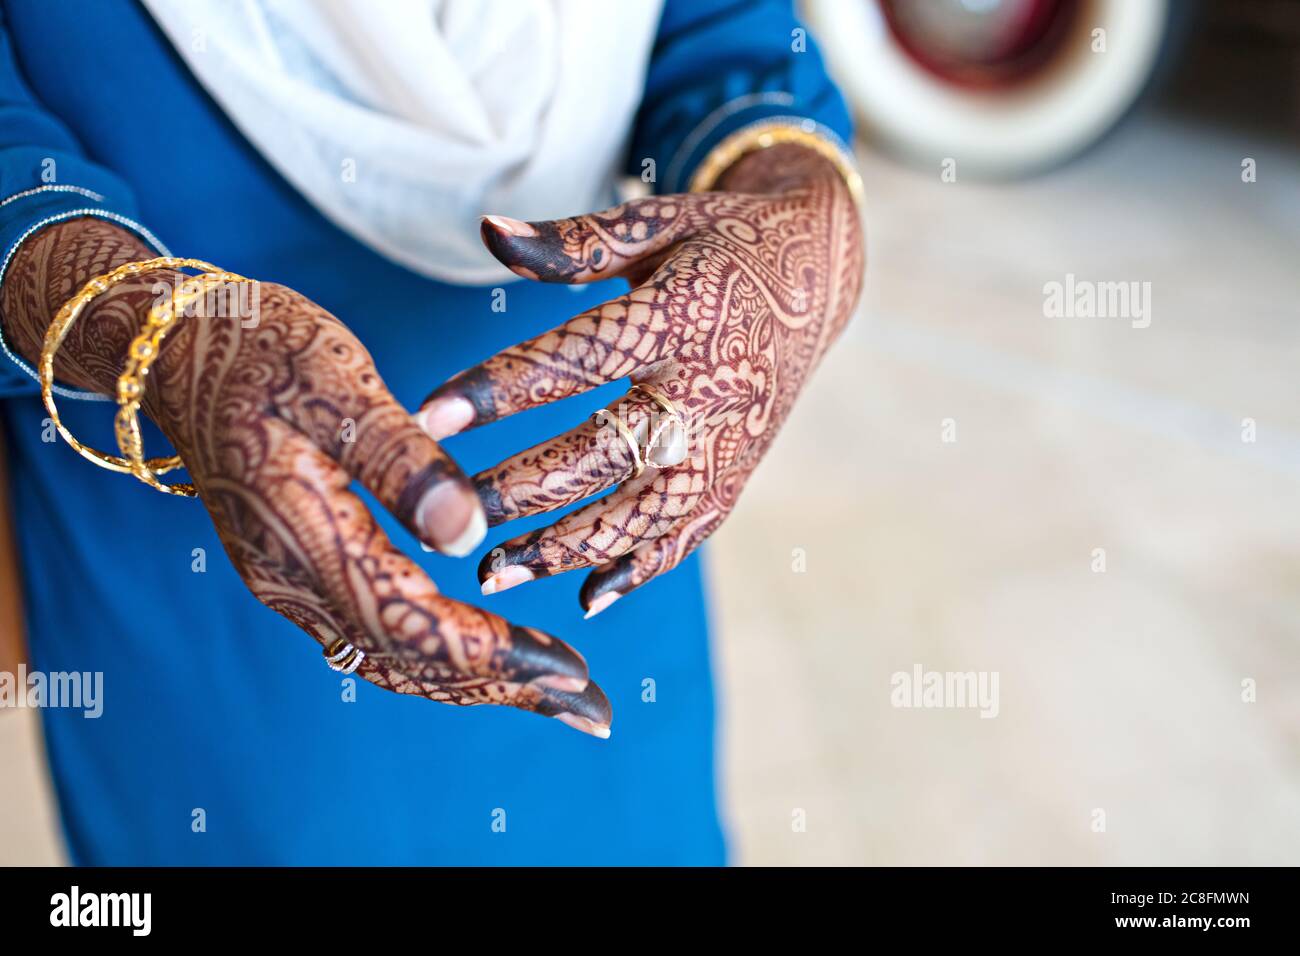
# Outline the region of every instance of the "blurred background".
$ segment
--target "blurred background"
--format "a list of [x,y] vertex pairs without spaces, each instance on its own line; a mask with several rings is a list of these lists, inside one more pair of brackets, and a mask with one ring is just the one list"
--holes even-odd
[[[738,864],[1300,864],[1300,86],[1300,1],[1189,2],[1142,0],[807,0],[803,14],[857,113],[868,200],[868,282],[860,313],[829,357],[706,559],[714,586],[723,809]],[[63,861],[36,720],[29,711],[0,711],[0,865]],[[998,716],[984,720],[974,708],[916,709],[891,705],[891,676],[916,669],[998,674]],[[1046,290],[1074,282],[1133,283],[1148,290],[1142,315],[1056,317]]]

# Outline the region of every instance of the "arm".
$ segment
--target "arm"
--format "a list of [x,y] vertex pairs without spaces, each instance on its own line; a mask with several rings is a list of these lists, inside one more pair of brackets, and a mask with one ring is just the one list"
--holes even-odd
[[718,145],[738,131],[763,122],[809,122],[818,134],[842,145],[851,141],[852,129],[846,104],[827,74],[818,49],[795,14],[790,0],[667,0],[650,63],[644,97],[634,131],[627,172],[642,176],[648,159],[654,160],[656,193],[686,192],[696,169]]

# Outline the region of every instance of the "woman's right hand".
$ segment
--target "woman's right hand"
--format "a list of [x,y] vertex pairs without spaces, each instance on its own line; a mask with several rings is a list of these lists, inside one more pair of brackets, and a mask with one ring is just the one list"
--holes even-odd
[[[325,648],[344,641],[364,652],[357,674],[386,689],[455,704],[503,704],[548,715],[595,736],[609,736],[610,706],[578,652],[556,638],[442,596],[422,569],[394,546],[349,484],[355,478],[422,541],[446,553],[465,554],[480,542],[486,526],[478,499],[465,475],[389,393],[363,346],[340,321],[307,298],[282,286],[258,282],[251,315],[183,317],[164,341],[146,384],[144,409],[175,445],[236,569],[256,598],[302,627]],[[152,257],[133,235],[107,222],[83,218],[49,227],[23,244],[4,285],[4,330],[9,341],[31,360],[56,309],[87,280],[122,263]],[[86,311],[59,352],[55,373],[62,379],[112,395],[124,351],[166,282],[167,296],[181,276],[150,272],[99,297]]]

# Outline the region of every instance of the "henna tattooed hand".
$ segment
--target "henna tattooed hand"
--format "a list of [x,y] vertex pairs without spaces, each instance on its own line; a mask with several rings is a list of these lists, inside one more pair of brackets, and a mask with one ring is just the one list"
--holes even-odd
[[779,145],[744,157],[727,170],[717,192],[644,198],[597,214],[532,224],[490,215],[482,225],[483,240],[496,257],[520,276],[543,281],[578,283],[624,275],[632,290],[453,377],[428,398],[418,417],[428,433],[438,439],[626,377],[667,397],[685,419],[679,428],[639,389],[612,408],[647,451],[650,466],[635,478],[635,453],[622,433],[602,415],[473,476],[491,524],[557,509],[623,482],[616,492],[540,530],[509,540],[489,554],[478,570],[485,595],[540,577],[590,567],[579,597],[589,616],[685,559],[725,518],[789,412],[812,369],[844,326],[857,300],[865,268],[858,210],[833,164],[804,146]]
[[[595,736],[609,736],[610,706],[578,652],[553,637],[442,596],[421,568],[397,550],[349,485],[354,478],[421,540],[448,553],[465,553],[480,541],[486,524],[469,480],[389,393],[364,347],[339,320],[303,296],[282,286],[259,283],[256,323],[207,314],[184,318],[165,340],[149,377],[144,407],[181,455],[230,559],[255,597],[307,631],[325,648],[344,640],[365,653],[356,673],[383,688],[455,704],[503,704],[551,716]],[[49,227],[24,244],[4,289],[5,333],[29,359],[39,352],[45,328],[58,307],[92,276],[151,254],[133,235],[100,220],[80,219]],[[156,283],[183,281],[179,275],[153,271],[94,300],[59,351],[56,374],[63,380],[111,395],[128,344],[159,295]]]

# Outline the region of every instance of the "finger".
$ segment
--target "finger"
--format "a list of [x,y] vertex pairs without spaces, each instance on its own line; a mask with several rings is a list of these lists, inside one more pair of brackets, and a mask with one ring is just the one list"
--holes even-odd
[[698,198],[687,194],[637,199],[603,211],[571,218],[536,222],[524,222],[504,216],[484,216],[480,236],[491,253],[515,273],[526,278],[548,282],[583,283],[624,275],[639,266],[644,268],[675,243],[689,237],[698,226]]
[[491,526],[524,516],[555,510],[599,493],[632,476],[644,447],[648,467],[666,467],[679,464],[687,455],[687,427],[680,417],[670,416],[640,392],[631,392],[573,429],[480,472],[472,478]]
[[653,579],[673,569],[695,550],[717,529],[729,512],[712,502],[702,502],[700,506],[659,537],[599,567],[588,575],[580,590],[579,601],[588,619],[603,611],[620,598]]
[[489,551],[477,569],[482,591],[486,596],[538,578],[584,567],[594,567],[610,561],[669,530],[677,520],[691,511],[707,491],[703,470],[689,460],[676,467],[643,474],[640,478],[628,482],[607,498],[577,510],[552,525],[511,540]]
[[[578,693],[589,683],[584,658],[565,643],[534,629],[512,625],[496,615],[444,598],[423,571],[392,545],[359,498],[348,490],[348,476],[303,436],[285,429],[268,431],[269,451],[253,482],[216,477],[204,479],[205,500],[211,498],[236,546],[231,555],[258,597],[272,598],[277,609],[299,624],[313,624],[318,639],[342,636],[365,652],[369,670],[382,667],[389,672],[416,673],[427,683],[452,685],[473,678]],[[273,593],[265,579],[267,572],[282,576],[278,593]],[[262,558],[252,570],[242,558],[250,552]],[[321,616],[331,623],[320,629]]]
[[[609,738],[613,710],[603,690],[590,679],[581,691],[556,689],[540,679],[527,684],[447,673],[440,665],[430,661],[403,662],[376,655],[362,655],[354,672],[381,688],[397,693],[412,694],[447,704],[509,706],[556,719],[579,731],[601,738]],[[262,582],[253,590],[263,602],[307,631],[326,648],[335,647],[338,639],[360,649],[368,645],[366,637],[327,600],[304,587],[290,583],[284,575],[273,570],[255,575]]]
[[417,417],[425,431],[436,440],[530,409],[576,395],[623,378],[674,355],[679,348],[678,336],[673,330],[680,325],[669,318],[670,296],[663,290],[644,285],[578,315],[557,328],[505,350],[445,382],[426,399]]
[[[591,680],[581,692],[568,692],[535,684],[522,684],[475,679],[436,683],[426,680],[421,674],[374,665],[373,674],[365,674],[370,681],[395,692],[419,695],[441,702],[465,706],[488,705],[508,706],[553,718],[579,731],[601,738],[609,738],[612,720],[612,707],[603,690]],[[364,672],[369,665],[364,661],[358,671]]]
[[[602,689],[590,679],[581,691],[556,689],[540,679],[527,684],[457,674],[446,676],[440,666],[423,661],[405,663],[374,655],[363,655],[354,672],[375,685],[392,692],[419,695],[438,702],[460,705],[486,705],[508,706],[553,718],[579,731],[601,738],[609,738],[612,719],[612,707]],[[301,587],[291,585],[281,575],[261,576],[278,577],[280,582],[270,590],[254,589],[260,600],[307,631],[326,648],[334,647],[339,639],[357,648],[368,646],[365,636],[324,599]]]
[[348,471],[420,540],[446,554],[463,557],[479,545],[486,531],[486,521],[471,483],[451,458],[426,434],[387,389],[363,346],[339,323],[322,318],[312,339],[293,354],[294,386],[278,391],[277,412]]
[[[582,692],[570,693],[546,688],[533,710],[540,715],[556,719],[576,730],[601,738],[608,738],[611,732],[612,716],[612,706],[602,689],[594,682],[590,682]],[[517,707],[527,708],[516,702]]]

